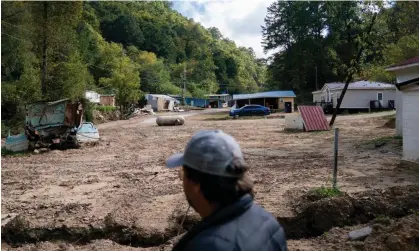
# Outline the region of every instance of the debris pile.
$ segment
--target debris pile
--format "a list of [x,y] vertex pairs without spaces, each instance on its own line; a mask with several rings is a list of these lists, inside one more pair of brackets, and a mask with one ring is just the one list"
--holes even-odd
[[174,107],[173,110],[175,112],[184,112],[185,110],[178,107]]
[[138,111],[137,114],[140,115],[143,113],[146,114],[154,115],[155,114],[151,106],[152,105],[146,105],[146,106]]
[[77,148],[80,146],[76,136],[77,130],[82,123],[83,109],[82,104],[79,102],[72,103],[67,98],[62,100],[47,102],[38,102],[26,105],[26,117],[25,134],[29,141],[29,148],[33,149],[42,148],[53,148],[58,149]]
[[6,137],[6,149],[13,152],[20,152],[28,150],[32,150],[36,153],[46,152],[50,149],[57,149],[80,148],[80,143],[89,142],[95,142],[99,140],[99,133],[92,123],[82,122],[84,108],[80,102],[72,102],[66,99],[55,101],[42,101],[29,104],[26,105],[25,133],[19,135]]

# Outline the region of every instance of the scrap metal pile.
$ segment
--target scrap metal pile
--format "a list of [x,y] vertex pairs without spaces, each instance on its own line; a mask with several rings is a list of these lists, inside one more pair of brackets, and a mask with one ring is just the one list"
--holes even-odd
[[49,102],[38,102],[26,105],[26,113],[25,134],[29,142],[29,149],[44,148],[64,149],[71,148],[77,148],[80,146],[77,137],[77,129],[82,125],[83,108],[81,103],[79,102],[72,103],[67,99]]

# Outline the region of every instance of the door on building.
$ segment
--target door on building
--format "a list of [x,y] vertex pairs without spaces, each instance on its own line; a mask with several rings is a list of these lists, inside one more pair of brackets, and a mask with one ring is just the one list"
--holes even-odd
[[285,102],[285,107],[284,105],[285,109],[285,113],[291,113],[292,111],[292,103],[290,102]]
[[210,101],[210,104],[211,108],[219,108],[218,105],[218,101]]

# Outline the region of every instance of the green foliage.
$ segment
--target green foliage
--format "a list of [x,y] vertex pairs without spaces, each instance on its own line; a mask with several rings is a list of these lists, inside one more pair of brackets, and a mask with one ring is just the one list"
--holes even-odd
[[118,104],[124,109],[128,107],[129,104],[138,101],[140,97],[140,79],[139,74],[132,62],[128,57],[122,57],[112,62],[112,69],[110,77],[102,78],[99,80],[99,84],[105,86],[109,86],[115,89],[116,93],[116,99],[118,100]]
[[94,109],[101,112],[112,112],[117,110],[117,107],[111,106],[95,106]]
[[402,146],[403,140],[402,136],[384,136],[382,137],[374,138],[370,140],[366,140],[363,144],[368,147],[377,148],[378,148],[387,144],[392,143],[399,146]]
[[94,122],[93,109],[94,111],[95,106],[94,104],[90,102],[86,99],[82,99],[82,102],[84,110],[84,120],[87,122]]
[[[379,81],[391,82],[395,79],[393,74],[385,71],[388,66],[418,55],[418,41],[419,29],[417,23],[417,17],[419,13],[418,3],[410,2],[396,2],[390,7],[384,8],[382,2],[300,2],[275,1],[268,9],[263,30],[263,47],[267,51],[276,49],[280,51],[275,53],[267,70],[267,82],[268,89],[295,89],[299,101],[308,101],[312,99],[311,92],[322,87],[326,83],[346,80],[349,71],[355,72],[355,80],[365,79]],[[353,65],[361,46],[364,50],[361,55],[359,64]],[[378,10],[378,14],[373,24],[371,32],[367,35],[374,16],[372,9]]]
[[419,216],[419,210],[411,209],[409,211],[410,213],[416,215],[414,216]]
[[310,191],[312,194],[319,198],[327,198],[331,197],[340,196],[344,194],[344,193],[337,188],[330,187],[326,187],[322,186],[322,187],[317,188]]
[[[15,107],[20,107],[26,103],[39,100],[69,98],[74,100],[83,98],[86,89],[96,90],[101,93],[115,94],[117,104],[123,109],[135,104],[144,93],[181,94],[184,81],[186,83],[187,95],[202,97],[207,94],[225,91],[235,93],[260,90],[266,79],[266,62],[257,60],[251,48],[239,48],[230,40],[224,37],[217,28],[206,29],[201,25],[171,9],[171,2],[79,2],[6,2],[2,3],[2,110],[6,111],[8,121],[17,116]],[[85,112],[87,121],[92,119],[91,110],[87,104]]]

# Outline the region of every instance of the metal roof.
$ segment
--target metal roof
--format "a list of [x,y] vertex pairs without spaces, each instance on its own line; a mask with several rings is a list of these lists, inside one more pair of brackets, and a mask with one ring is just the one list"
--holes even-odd
[[396,85],[398,89],[399,90],[400,90],[404,87],[410,85],[415,85],[413,84],[419,85],[419,77],[417,78],[416,78],[406,81],[399,83]]
[[163,98],[165,100],[171,100],[175,102],[176,103],[181,103],[176,99],[167,95],[159,94],[147,94],[146,97],[147,100],[152,100],[156,98]]
[[298,110],[303,120],[303,123],[306,131],[325,131],[329,130],[329,126],[327,120],[321,107],[319,106],[298,106]]
[[411,58],[404,61],[400,63],[389,66],[386,70],[390,71],[399,69],[400,68],[413,65],[418,65],[419,63],[419,56],[416,57],[412,58]]
[[64,102],[70,101],[70,99],[60,99],[62,100],[48,101],[38,101],[26,104],[28,105],[43,104],[49,105],[53,105]]
[[292,97],[296,97],[295,93],[292,91],[270,91],[268,92],[264,92],[248,94],[237,94],[233,95],[233,100],[249,99],[264,98],[277,98]]
[[230,94],[206,94],[208,95],[204,95],[207,96],[230,96]]
[[[381,89],[379,90],[388,89],[396,89],[396,86],[393,84],[379,82],[367,81],[358,81],[356,82],[350,83],[348,86],[348,90],[356,90],[363,89],[361,90]],[[320,92],[326,87],[330,89],[331,90],[336,90],[343,89],[345,85],[345,83],[339,82],[336,82],[332,83],[326,83],[323,88],[311,93],[316,93]]]

